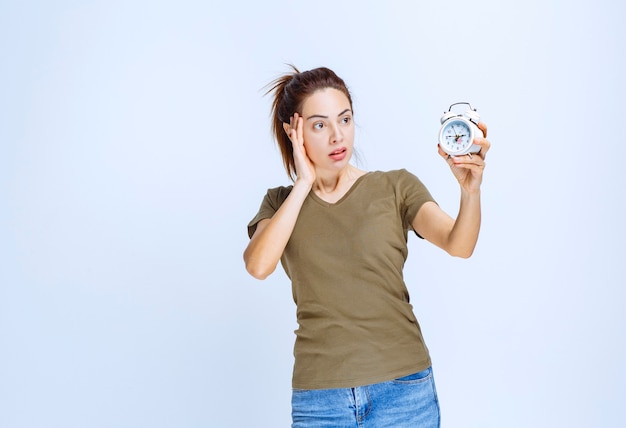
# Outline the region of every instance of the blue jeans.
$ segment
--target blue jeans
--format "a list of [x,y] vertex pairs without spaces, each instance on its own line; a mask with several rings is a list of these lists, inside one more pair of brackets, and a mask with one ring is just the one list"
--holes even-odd
[[438,400],[431,367],[423,371],[397,379],[376,384],[351,388],[344,388],[317,390],[308,390],[294,389],[292,393],[292,428],[316,428],[320,427],[345,428],[381,428],[385,427],[402,428],[440,428],[440,414]]

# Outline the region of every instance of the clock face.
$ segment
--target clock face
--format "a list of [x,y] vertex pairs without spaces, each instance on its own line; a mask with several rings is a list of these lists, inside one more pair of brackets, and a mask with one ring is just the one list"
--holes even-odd
[[454,153],[463,151],[473,144],[472,137],[472,133],[468,124],[464,121],[456,119],[452,119],[446,124],[442,130],[441,135],[441,141],[445,147],[446,151]]

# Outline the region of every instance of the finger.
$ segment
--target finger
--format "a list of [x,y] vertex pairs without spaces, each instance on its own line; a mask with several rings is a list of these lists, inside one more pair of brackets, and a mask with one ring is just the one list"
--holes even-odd
[[290,123],[283,122],[283,129],[286,135],[289,137],[291,125],[291,117],[290,119]]
[[440,145],[438,145],[438,152],[441,157],[445,160],[450,160],[451,156],[442,149]]
[[481,157],[474,153],[471,157],[467,155],[463,156],[456,156],[451,158],[452,166],[459,168],[466,169],[479,172],[485,168],[485,162]]
[[481,176],[484,172],[485,164],[464,163],[454,163],[451,166],[452,171],[456,173],[459,171],[466,171],[471,174],[477,176]]
[[297,116],[296,118],[297,113],[294,113],[294,115],[290,117],[290,137],[293,137],[293,132],[294,132],[297,121]]
[[303,135],[303,118],[299,116],[297,117],[296,132],[296,133],[298,140],[302,145],[304,144]]
[[463,155],[461,155],[451,156],[450,158],[453,162],[455,164],[480,164],[483,162],[483,158],[477,153],[467,153]]
[[480,150],[478,151],[478,155],[482,156],[484,158],[487,152],[490,148],[490,142],[485,138],[476,136],[473,140],[473,144],[479,146],[480,146]]
[[481,122],[480,122],[478,123],[477,124],[478,128],[482,131],[484,139],[485,138],[487,137],[487,126],[485,123]]
[[479,150],[478,155],[482,157],[484,159],[486,156],[486,154],[489,150],[491,145],[489,141],[485,138],[475,138],[473,143],[481,147],[480,152]]

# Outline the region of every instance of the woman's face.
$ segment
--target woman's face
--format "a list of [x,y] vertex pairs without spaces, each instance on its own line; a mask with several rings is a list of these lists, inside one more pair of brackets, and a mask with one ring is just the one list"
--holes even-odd
[[347,165],[353,153],[354,135],[354,126],[351,106],[349,101],[343,92],[332,88],[327,88],[315,92],[306,99],[302,107],[304,145],[308,156],[317,168],[333,170],[341,169]]

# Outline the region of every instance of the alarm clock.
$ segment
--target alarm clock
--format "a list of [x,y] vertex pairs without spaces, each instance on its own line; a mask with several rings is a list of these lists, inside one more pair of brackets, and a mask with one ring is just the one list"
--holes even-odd
[[[476,136],[483,136],[482,131],[477,127],[480,117],[476,111],[468,102],[459,102],[451,105],[441,118],[441,128],[439,132],[439,144],[443,151],[452,156],[457,156],[479,152],[481,147],[472,143]],[[453,106],[464,104],[470,107],[465,113],[461,114],[452,112]]]

